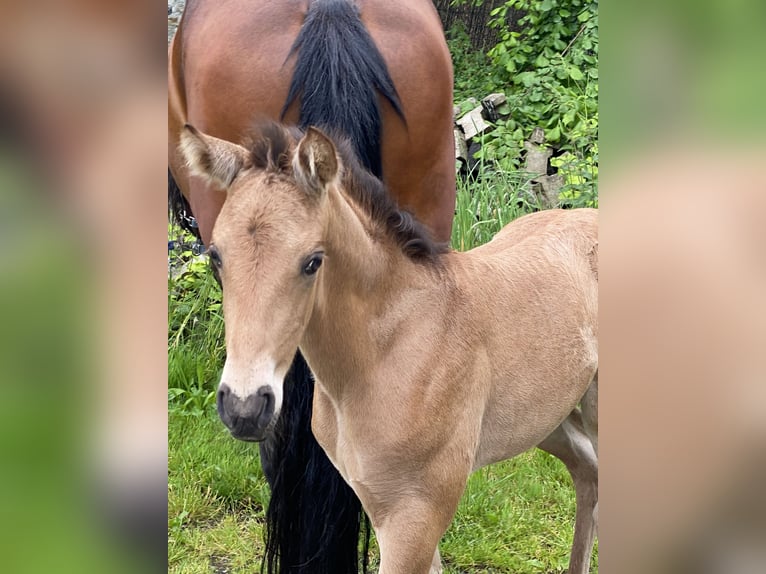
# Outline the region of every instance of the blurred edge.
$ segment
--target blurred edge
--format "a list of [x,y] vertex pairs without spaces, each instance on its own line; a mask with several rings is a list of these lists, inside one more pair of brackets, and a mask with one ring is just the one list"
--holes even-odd
[[166,387],[166,52],[160,3],[141,0],[131,2],[64,0],[44,3],[0,2],[0,371],[0,460],[0,545],[5,573],[161,572],[166,569],[167,504]]
[[763,106],[766,3],[753,1],[600,3],[601,54],[601,135],[600,320],[601,376],[600,565],[605,573],[679,573],[748,574],[766,571],[766,369],[763,358],[766,347],[766,110]]

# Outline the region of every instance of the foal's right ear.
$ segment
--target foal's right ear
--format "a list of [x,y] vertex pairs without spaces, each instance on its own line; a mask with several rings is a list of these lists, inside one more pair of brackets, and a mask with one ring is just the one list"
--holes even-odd
[[307,190],[321,194],[331,184],[339,177],[340,164],[334,144],[322,131],[310,126],[298,144],[293,161],[294,175],[303,183]]
[[180,141],[180,149],[186,162],[192,173],[201,177],[209,182],[225,189],[229,187],[239,172],[251,166],[250,154],[244,147],[215,137],[204,134],[192,126],[187,124],[182,131]]

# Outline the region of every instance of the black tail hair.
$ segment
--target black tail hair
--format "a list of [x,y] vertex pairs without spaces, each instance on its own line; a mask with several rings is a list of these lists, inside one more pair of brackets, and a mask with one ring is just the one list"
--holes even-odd
[[[269,452],[272,494],[267,512],[266,537],[266,554],[261,570],[271,574],[357,574],[359,567],[359,537],[363,526],[362,572],[367,572],[370,531],[369,523],[353,490],[348,486],[315,440],[310,427],[314,382],[304,358],[298,353],[285,381],[285,396],[274,439],[265,450]],[[292,104],[300,97],[299,124],[302,129],[312,125],[332,128],[346,135],[363,165],[379,178],[382,174],[381,143],[382,124],[379,94],[388,101],[401,119],[405,121],[399,97],[384,60],[360,18],[358,8],[348,0],[313,0],[287,59],[296,57],[295,69],[282,114],[282,119]]]
[[305,128],[313,125],[331,127],[345,134],[354,145],[354,151],[365,167],[379,178],[382,174],[381,149],[381,115],[378,93],[388,100],[398,115],[404,120],[399,97],[384,60],[360,18],[358,8],[348,0],[313,0],[303,25],[291,49],[288,59],[297,54],[295,69],[282,115],[283,119],[288,108],[300,96],[300,127]]

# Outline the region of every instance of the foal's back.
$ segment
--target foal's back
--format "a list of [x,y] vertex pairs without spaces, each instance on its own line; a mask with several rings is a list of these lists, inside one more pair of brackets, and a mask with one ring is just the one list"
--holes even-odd
[[597,211],[592,209],[543,211],[520,218],[502,229],[491,242],[464,255],[458,267],[458,279],[462,289],[474,293],[474,304],[465,310],[480,334],[479,346],[485,351],[492,369],[485,386],[485,403],[481,433],[474,468],[515,455],[536,445],[552,432],[579,402],[597,372],[597,258],[598,242]]

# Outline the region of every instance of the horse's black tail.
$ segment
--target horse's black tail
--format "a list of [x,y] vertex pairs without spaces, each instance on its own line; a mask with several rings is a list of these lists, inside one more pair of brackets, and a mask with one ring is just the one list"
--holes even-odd
[[[362,515],[360,502],[336,470],[314,438],[309,425],[314,388],[311,372],[299,352],[285,380],[285,397],[275,433],[275,442],[269,446],[273,474],[271,478],[272,495],[267,512],[266,556],[262,570],[269,573],[294,574],[344,574],[357,572],[359,560],[358,549]],[[367,536],[363,559],[366,572]]]
[[[360,532],[365,525],[364,545],[361,558],[362,568],[366,573],[370,529],[359,500],[331,463],[313,436],[310,427],[314,382],[304,359],[298,354],[285,383],[285,396],[274,442],[268,446],[272,493],[267,514],[265,571],[269,574],[354,574],[358,573]],[[292,104],[300,99],[300,127],[313,125],[329,127],[344,133],[352,142],[355,152],[367,169],[378,176],[382,175],[381,146],[382,123],[379,96],[386,99],[404,122],[404,116],[398,95],[384,60],[361,20],[356,6],[348,0],[313,0],[288,58],[296,57],[294,74],[282,113],[283,117]]]
[[359,16],[358,8],[348,0],[314,0],[311,4],[300,32],[293,45],[288,59],[297,54],[294,74],[282,113],[283,117],[295,100],[300,97],[300,127],[325,126],[339,130],[349,137],[360,160],[375,176],[382,176],[381,155],[381,113],[378,94],[387,99],[398,115],[404,119],[399,98],[385,62]]

